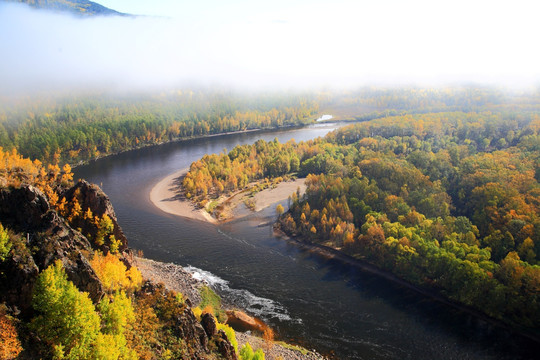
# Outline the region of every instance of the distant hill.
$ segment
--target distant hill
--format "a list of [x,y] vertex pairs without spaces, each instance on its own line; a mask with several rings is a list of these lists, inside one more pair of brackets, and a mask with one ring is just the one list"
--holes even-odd
[[121,13],[91,1],[85,0],[0,0],[0,2],[6,2],[23,3],[36,8],[64,12],[68,12],[76,15],[85,16],[127,16],[128,14]]

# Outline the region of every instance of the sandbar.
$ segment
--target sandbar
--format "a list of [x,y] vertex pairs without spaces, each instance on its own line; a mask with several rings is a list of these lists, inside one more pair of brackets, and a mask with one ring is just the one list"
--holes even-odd
[[259,192],[255,194],[253,198],[255,202],[255,211],[259,211],[278,202],[285,200],[300,188],[300,194],[303,194],[306,188],[305,182],[305,178],[298,178],[292,181],[285,181],[281,182],[274,188],[269,188]]
[[179,216],[207,222],[215,223],[218,221],[215,219],[203,209],[198,209],[195,204],[194,204],[183,196],[180,187],[181,180],[189,170],[186,168],[169,175],[157,183],[152,189],[150,193],[150,200],[159,209],[167,213]]
[[[171,214],[192,219],[214,223],[218,223],[219,221],[203,209],[199,208],[184,196],[180,188],[181,180],[190,169],[183,169],[169,175],[157,183],[152,189],[150,193],[150,200],[156,207],[165,212]],[[293,181],[285,181],[278,184],[274,187],[263,190],[255,194],[252,198],[255,204],[255,212],[260,211],[269,206],[287,199],[294,192],[299,188],[302,194],[305,190],[305,178],[299,178]],[[243,189],[226,198],[221,198],[218,203],[226,203],[227,207],[222,220],[229,220],[247,215],[246,213],[241,214],[234,211],[237,206],[242,203],[245,195]]]

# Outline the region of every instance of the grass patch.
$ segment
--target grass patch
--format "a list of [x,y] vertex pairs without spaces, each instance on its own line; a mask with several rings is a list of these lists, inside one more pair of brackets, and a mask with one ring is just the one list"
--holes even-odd
[[199,303],[199,308],[203,309],[203,311],[206,309],[212,309],[211,313],[212,312],[220,322],[225,322],[227,318],[226,312],[222,309],[221,304],[221,299],[210,287],[205,285],[206,286],[201,287],[199,291],[202,299],[200,305]]
[[216,207],[218,206],[219,202],[216,200],[212,200],[206,207],[206,211],[210,214],[212,214]]
[[289,344],[282,341],[277,341],[276,344],[290,350],[299,352],[304,355],[306,355],[310,352],[308,350],[300,346]]

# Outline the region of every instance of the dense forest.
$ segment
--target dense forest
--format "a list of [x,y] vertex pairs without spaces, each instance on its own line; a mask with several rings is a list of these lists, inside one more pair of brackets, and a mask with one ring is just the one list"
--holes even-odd
[[241,96],[230,92],[185,90],[157,95],[109,96],[104,95],[53,97],[44,96],[40,99],[2,99],[0,109],[0,145],[5,149],[15,148],[26,157],[49,163],[67,163],[74,164],[118,152],[168,141],[229,132],[300,125],[313,120],[319,109],[314,97],[300,94],[280,95]]
[[197,88],[165,92],[158,94],[141,93],[122,96],[102,93],[55,96],[44,94],[27,97],[0,97],[0,146],[7,150],[17,149],[20,154],[31,159],[37,159],[45,163],[67,163],[71,165],[123,151],[164,142],[228,132],[301,125],[312,122],[323,113],[332,114],[336,120],[368,120],[390,116],[435,112],[472,111],[476,112],[491,111],[523,112],[540,111],[540,94],[536,92],[518,94],[491,88],[464,87],[435,89],[365,88],[353,91],[325,92],[326,91],[273,93],[257,92],[248,94],[224,90]]
[[512,109],[506,106],[492,106],[492,111],[421,113],[389,116],[341,128],[322,139],[300,143],[258,142],[252,145],[237,146],[227,154],[208,155],[193,164],[183,183],[186,195],[202,205],[208,200],[243,188],[254,182],[290,176],[306,177],[307,191],[291,195],[288,212],[280,216],[278,226],[286,233],[316,244],[328,246],[392,272],[414,284],[421,285],[506,322],[536,330],[540,327],[540,215],[540,115],[523,102]]

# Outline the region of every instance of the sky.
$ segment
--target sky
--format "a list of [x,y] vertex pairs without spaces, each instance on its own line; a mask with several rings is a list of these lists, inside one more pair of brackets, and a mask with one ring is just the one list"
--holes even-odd
[[158,89],[188,84],[223,85],[250,89],[263,87],[280,88],[333,88],[372,85],[426,85],[466,83],[494,84],[516,87],[540,85],[540,48],[537,44],[540,24],[536,19],[540,6],[529,0],[498,1],[470,0],[438,1],[434,0],[322,1],[315,0],[229,1],[208,0],[188,1],[162,0],[104,0],[95,2],[119,11],[143,16],[133,17],[95,17],[86,19],[29,9],[22,5],[0,3],[0,92],[7,92],[68,87],[103,87],[111,89]]

